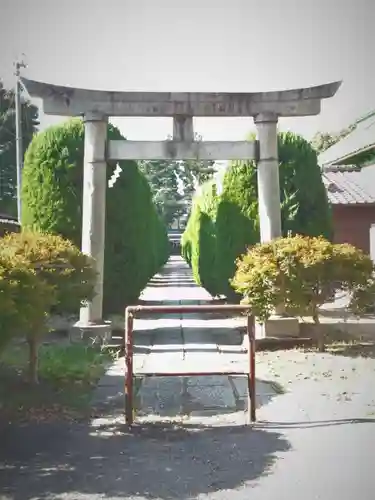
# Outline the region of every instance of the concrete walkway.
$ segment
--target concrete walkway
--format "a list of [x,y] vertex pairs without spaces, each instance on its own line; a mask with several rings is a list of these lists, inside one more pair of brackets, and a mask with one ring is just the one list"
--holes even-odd
[[[242,336],[235,326],[246,324],[246,318],[219,317],[221,315],[205,313],[201,316],[197,314],[179,315],[148,315],[147,319],[136,319],[134,325],[135,337],[134,373],[139,375],[137,386],[136,409],[136,422],[143,422],[172,420],[176,422],[195,422],[218,425],[231,423],[242,424],[246,423],[247,401],[247,379],[243,376],[148,377],[142,378],[143,373],[194,372],[204,371],[223,372],[246,372],[248,368],[248,357],[242,347]],[[141,296],[141,300],[147,304],[182,305],[209,303],[213,300],[208,293],[194,283],[189,266],[179,257],[172,257],[160,273],[153,278]],[[123,413],[124,361],[122,358],[112,366],[102,381],[96,396],[97,403],[103,408],[111,406],[117,418],[116,408],[120,410],[120,419]],[[276,394],[272,384],[257,380],[258,407],[262,405]]]

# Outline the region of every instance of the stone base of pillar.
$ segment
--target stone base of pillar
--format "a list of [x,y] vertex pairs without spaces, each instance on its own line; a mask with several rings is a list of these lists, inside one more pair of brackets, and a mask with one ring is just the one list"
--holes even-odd
[[70,342],[75,343],[95,344],[104,345],[110,341],[112,332],[112,327],[110,322],[105,322],[98,324],[89,324],[77,321],[71,328],[69,334]]
[[298,319],[293,317],[283,316],[277,315],[273,315],[263,324],[256,323],[255,330],[256,338],[262,339],[263,338],[272,338],[299,337],[300,333],[300,327]]

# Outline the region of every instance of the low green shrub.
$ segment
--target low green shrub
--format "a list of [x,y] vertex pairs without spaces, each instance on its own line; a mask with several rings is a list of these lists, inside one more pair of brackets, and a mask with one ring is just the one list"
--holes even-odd
[[[294,237],[281,238],[265,244],[258,244],[249,249],[244,255],[237,260],[237,269],[231,285],[243,298],[243,302],[250,305],[254,314],[263,321],[269,318],[277,305],[283,304],[290,315],[306,316],[311,315],[315,323],[319,325],[319,307],[326,302],[328,293],[333,284],[337,290],[350,294],[351,300],[348,309],[357,314],[364,312],[375,300],[375,267],[370,257],[349,244],[333,244],[321,237],[308,237],[299,235]],[[324,351],[324,331],[320,327],[319,349]]]
[[40,358],[39,369],[40,377],[53,383],[81,381],[82,383],[95,384],[104,373],[105,366],[113,359],[108,351],[99,349],[98,347],[77,344],[66,346],[50,345],[42,346],[40,350]]
[[30,328],[43,325],[46,317],[46,313],[55,301],[55,291],[48,283],[40,279],[35,270],[31,268],[26,259],[22,256],[8,255],[0,252],[0,351],[1,353],[14,337],[20,337],[26,334]]
[[[30,349],[29,354],[30,379],[34,382],[38,382],[38,351],[41,338],[47,333],[46,318],[54,308],[60,311],[73,311],[76,305],[93,298],[96,275],[92,259],[85,255],[69,241],[59,236],[28,231],[19,234],[14,233],[0,239],[0,259],[18,265],[20,276],[26,281],[22,282],[16,281],[16,288],[12,291],[8,289],[8,302],[10,302],[10,311],[14,311],[23,321],[22,328]],[[9,325],[4,325],[6,331],[11,335],[17,323],[12,326],[7,319],[7,311],[0,311],[0,321],[7,321]],[[12,267],[8,267],[9,274],[9,268],[15,275],[16,271]],[[39,290],[37,297],[32,296]]]
[[47,282],[54,290],[55,294],[53,312],[73,312],[82,301],[90,300],[94,294],[94,287],[96,276],[93,259],[81,252],[72,242],[57,235],[35,232],[25,230],[18,234],[14,233],[6,236],[0,240],[0,255],[6,255],[12,258],[22,257],[40,278]]

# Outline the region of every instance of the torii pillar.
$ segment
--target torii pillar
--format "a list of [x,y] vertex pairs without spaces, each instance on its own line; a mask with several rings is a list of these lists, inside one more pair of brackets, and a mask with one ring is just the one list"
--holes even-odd
[[[260,239],[262,243],[266,243],[282,236],[281,207],[279,173],[278,144],[278,134],[277,130],[278,118],[276,114],[268,112],[259,114],[254,117],[254,122],[257,129],[257,135],[259,142],[259,156],[257,166],[258,204],[258,208],[260,227]],[[286,316],[284,304],[280,304],[276,309],[274,314],[264,323],[257,323],[255,324],[257,338],[272,337],[298,337],[300,331],[298,318]]]
[[83,177],[82,232],[81,248],[82,252],[93,257],[97,275],[95,290],[95,295],[92,301],[82,306],[80,312],[80,320],[77,326],[88,327],[97,329],[104,325],[102,320],[104,263],[106,203],[107,177],[106,146],[108,117],[99,113],[87,113],[84,115],[85,131]]
[[260,234],[261,242],[264,243],[282,236],[280,201],[279,166],[278,154],[277,131],[278,116],[272,113],[260,113],[253,118],[257,128],[257,135],[259,143],[259,156],[257,166],[258,199],[260,226]]
[[[103,269],[105,226],[106,161],[116,161],[124,159],[187,159],[218,160],[252,159],[258,161],[259,211],[261,235],[261,242],[269,241],[282,235],[277,143],[277,122],[279,117],[313,116],[321,112],[321,100],[334,96],[342,82],[335,82],[314,87],[272,92],[244,93],[179,93],[157,92],[121,92],[99,91],[47,84],[22,78],[22,83],[32,97],[41,98],[45,114],[67,116],[83,116],[85,121],[85,142],[82,250],[95,258],[98,276],[94,300],[81,309],[79,327],[86,330],[105,331],[107,327],[102,316],[103,284]],[[107,117],[132,117],[170,117],[174,119],[174,137],[172,141],[106,141]],[[254,117],[258,133],[258,141],[219,141],[193,142],[192,117]],[[297,333],[298,322],[283,317],[281,309],[269,324],[276,326],[265,334],[270,336]]]

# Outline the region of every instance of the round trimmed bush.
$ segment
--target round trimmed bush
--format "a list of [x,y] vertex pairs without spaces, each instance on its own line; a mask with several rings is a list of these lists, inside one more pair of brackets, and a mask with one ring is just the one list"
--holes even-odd
[[262,321],[267,320],[278,304],[284,303],[286,310],[290,314],[301,316],[311,316],[318,329],[318,343],[320,350],[324,351],[325,329],[320,326],[320,307],[327,301],[327,291],[335,282],[337,290],[343,292],[350,297],[348,309],[358,315],[362,314],[374,303],[375,287],[374,273],[375,267],[370,257],[350,244],[334,244],[321,237],[298,236],[279,238],[267,243],[255,245],[237,260],[237,268],[232,284],[241,295],[244,302],[250,305],[253,313]]
[[[36,274],[50,286],[53,291],[54,297],[52,305],[54,312],[74,312],[80,303],[93,298],[96,275],[93,259],[81,252],[72,242],[57,235],[24,230],[20,234],[14,233],[0,239],[0,255],[5,255],[15,259],[22,258]],[[51,308],[47,307],[45,312],[49,313]]]
[[[104,310],[106,314],[123,313],[125,305],[135,302],[150,278],[167,259],[168,244],[166,231],[156,213],[147,181],[138,169],[137,163],[133,161],[120,161],[122,172],[113,187],[107,189],[106,208],[106,233],[104,275]],[[65,122],[48,128],[34,137],[26,153],[23,175],[22,200],[23,204],[22,221],[23,227],[60,235],[70,240],[80,248],[81,245],[83,171],[84,141],[84,124],[81,119],[75,118]],[[108,139],[124,139],[116,127],[108,125]],[[116,164],[110,163],[107,167],[107,180],[112,176]]]

